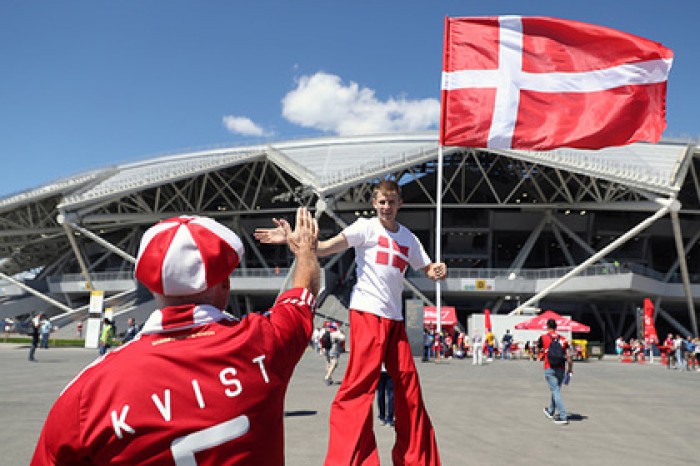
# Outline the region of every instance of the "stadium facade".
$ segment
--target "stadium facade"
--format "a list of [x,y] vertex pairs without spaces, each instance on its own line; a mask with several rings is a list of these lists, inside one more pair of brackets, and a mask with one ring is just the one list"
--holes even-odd
[[[252,236],[254,228],[271,226],[271,217],[291,217],[301,204],[317,211],[323,238],[333,235],[360,216],[371,216],[371,186],[379,179],[390,176],[401,183],[405,203],[398,219],[415,232],[433,256],[436,240],[437,132],[425,132],[351,137],[328,137],[240,147],[224,147],[164,156],[139,162],[94,170],[0,199],[0,311],[3,317],[23,317],[38,311],[48,312],[62,326],[85,317],[91,289],[103,290],[117,317],[149,312],[154,304],[132,278],[134,257],[143,231],[158,220],[182,214],[208,215],[229,226],[242,237],[248,253],[232,279],[232,312],[239,314],[267,308],[283,286],[292,257],[284,247],[257,245]],[[700,304],[700,149],[693,143],[665,141],[658,144],[639,144],[596,151],[561,149],[549,152],[444,148],[441,241],[442,258],[450,267],[449,277],[442,286],[442,304],[454,306],[463,325],[470,314],[489,308],[494,313],[508,313],[527,304],[573,316],[593,328],[589,338],[612,342],[618,335],[633,336],[637,327],[637,310],[647,296],[655,302],[658,331],[697,335],[696,307]],[[324,259],[324,294],[320,313],[345,321],[345,309],[354,274],[354,253]],[[435,301],[435,284],[417,274],[408,274],[406,296],[431,304]]]

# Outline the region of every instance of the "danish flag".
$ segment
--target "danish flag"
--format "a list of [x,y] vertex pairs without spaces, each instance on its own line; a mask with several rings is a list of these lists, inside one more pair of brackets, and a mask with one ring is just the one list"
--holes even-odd
[[378,240],[378,247],[387,250],[378,250],[376,256],[376,263],[382,265],[390,265],[397,268],[402,272],[404,272],[408,264],[407,260],[403,257],[408,257],[409,247],[400,245],[394,240],[384,236],[380,236]]
[[442,86],[440,143],[444,146],[483,147],[501,149],[549,150],[558,147],[593,149],[627,144],[637,141],[657,142],[666,126],[665,117],[666,84],[673,60],[673,52],[659,43],[612,29],[574,21],[543,17],[502,16],[477,18],[446,18]]

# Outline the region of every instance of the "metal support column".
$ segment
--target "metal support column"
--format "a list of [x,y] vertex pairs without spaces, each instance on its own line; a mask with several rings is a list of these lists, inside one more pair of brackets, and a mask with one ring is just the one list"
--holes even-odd
[[678,210],[680,209],[680,205],[678,204],[677,208],[670,210],[671,217],[675,241],[683,284],[687,303],[690,322],[694,336],[698,336],[698,326],[695,311],[692,292],[690,286],[689,274],[685,258],[685,254],[680,224],[678,216]]
[[64,226],[68,224],[72,230],[78,231],[82,234],[104,247],[109,251],[121,257],[132,264],[136,264],[136,258],[118,248],[110,243],[99,236],[84,228],[71,221],[65,221]]
[[62,212],[57,216],[57,222],[61,224],[67,236],[86,282],[88,289],[93,290],[94,289],[87,266],[75,239],[74,234],[69,225],[70,221],[68,219],[67,215]]
[[610,253],[625,243],[630,239],[642,231],[647,228],[657,220],[665,215],[673,209],[679,209],[679,203],[674,199],[660,199],[656,202],[664,206],[654,214],[646,219],[585,261],[532,297],[513,311],[516,314],[533,303],[537,302],[559,286],[578,274],[589,266]]

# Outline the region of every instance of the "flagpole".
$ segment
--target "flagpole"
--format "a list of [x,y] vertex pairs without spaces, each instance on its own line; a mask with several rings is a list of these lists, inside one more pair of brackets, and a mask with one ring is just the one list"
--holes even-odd
[[[441,234],[442,212],[443,169],[443,146],[439,144],[438,151],[438,157],[436,197],[436,232],[435,255],[435,262],[437,263],[441,262]],[[436,323],[438,335],[441,331],[441,280],[436,280]]]

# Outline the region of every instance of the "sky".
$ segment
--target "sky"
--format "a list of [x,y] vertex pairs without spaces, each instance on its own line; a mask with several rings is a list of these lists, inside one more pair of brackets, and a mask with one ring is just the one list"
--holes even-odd
[[83,172],[169,154],[224,145],[237,146],[310,137],[438,129],[444,17],[514,15],[555,17],[603,25],[660,42],[674,51],[675,57],[668,85],[666,138],[700,139],[698,80],[700,76],[700,36],[697,32],[700,3],[694,0],[589,0],[584,2],[561,0],[298,0],[294,1],[174,0],[1,0],[0,9],[0,198]]

